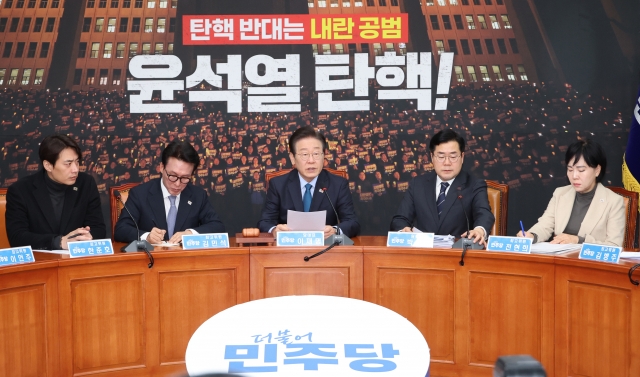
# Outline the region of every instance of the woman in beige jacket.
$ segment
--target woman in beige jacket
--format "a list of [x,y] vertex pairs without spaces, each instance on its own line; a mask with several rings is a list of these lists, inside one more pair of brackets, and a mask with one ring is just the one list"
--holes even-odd
[[[536,224],[525,233],[525,237],[533,238],[533,242],[549,241],[555,244],[578,244],[582,242],[605,245],[622,246],[624,238],[625,224],[625,212],[623,198],[600,184],[606,171],[606,157],[603,148],[597,143],[588,139],[571,144],[568,148],[565,157],[567,169],[567,176],[571,184],[567,186],[557,188],[547,208]],[[523,237],[522,230],[517,235]]]

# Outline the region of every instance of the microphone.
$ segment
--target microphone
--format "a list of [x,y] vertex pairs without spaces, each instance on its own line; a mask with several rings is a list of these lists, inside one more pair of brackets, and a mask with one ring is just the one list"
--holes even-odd
[[118,200],[122,203],[123,207],[129,215],[133,222],[136,227],[138,236],[136,241],[133,241],[126,246],[121,249],[122,252],[136,252],[142,250],[146,252],[150,261],[148,265],[149,268],[152,268],[154,264],[154,258],[149,251],[154,249],[152,245],[148,241],[144,240],[140,240],[140,233],[138,225],[134,218],[131,214],[126,205],[124,201],[122,201],[121,194],[119,190],[114,190],[114,194]]
[[470,230],[469,219],[467,214],[463,203],[462,202],[463,197],[461,193],[462,188],[460,185],[457,189],[458,192],[457,201],[461,203],[462,209],[465,216],[467,227],[467,235],[468,235]]
[[327,198],[334,212],[337,219],[337,223],[340,224],[340,220],[337,212],[327,192],[327,188],[321,188],[320,187],[319,192],[324,193]]
[[[341,244],[344,240],[338,239],[339,235],[335,234],[325,240],[325,246],[329,246],[321,251],[310,256],[306,256],[303,258],[306,263],[311,259],[323,254],[331,249],[336,246]],[[318,191],[326,196],[336,216],[338,224],[340,223],[339,217],[337,212],[327,192],[327,188],[320,188]]]
[[[347,236],[343,234],[338,234],[336,233],[325,240],[325,246],[338,244],[339,245],[353,245],[353,241]],[[319,192],[324,194],[329,201],[330,205],[333,210],[337,220],[338,225],[341,223],[339,217],[338,213],[328,193],[328,189],[325,187],[318,189]]]
[[480,250],[484,248],[481,245],[474,242],[469,238],[468,238],[470,230],[469,219],[464,206],[462,202],[463,196],[461,193],[462,188],[461,186],[457,188],[458,194],[456,201],[460,202],[465,218],[467,227],[467,237],[462,237],[452,245],[452,248],[462,249],[461,259],[459,263],[460,266],[464,266],[464,258],[466,254],[468,248]]

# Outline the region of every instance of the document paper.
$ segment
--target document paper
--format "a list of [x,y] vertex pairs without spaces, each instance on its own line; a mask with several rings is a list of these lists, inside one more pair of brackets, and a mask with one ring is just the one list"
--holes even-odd
[[565,252],[569,251],[578,250],[581,248],[581,244],[552,244],[548,242],[541,242],[532,245],[531,250],[532,253],[549,254],[553,254]]
[[324,231],[326,223],[326,210],[311,212],[301,212],[290,210],[287,211],[287,226],[293,231]]

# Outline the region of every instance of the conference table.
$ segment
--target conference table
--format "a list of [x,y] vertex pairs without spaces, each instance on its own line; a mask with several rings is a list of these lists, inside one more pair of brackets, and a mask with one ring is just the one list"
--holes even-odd
[[470,250],[460,267],[460,250],[396,248],[385,247],[385,237],[356,237],[354,246],[340,246],[306,263],[302,257],[318,252],[322,247],[287,248],[271,246],[255,246],[191,251],[158,247],[153,253],[156,264],[149,270],[146,253],[132,253],[72,259],[37,253],[35,263],[0,268],[0,376],[177,376],[186,374],[184,355],[190,337],[206,319],[236,304],[267,297],[314,294],[349,297],[372,302],[391,309],[410,320],[423,333],[431,350],[431,376],[492,376],[494,362],[500,355],[528,354],[542,362],[549,376],[640,376],[640,349],[632,346],[633,334],[640,334],[640,288],[630,283],[628,272],[633,262],[622,260],[618,265],[579,260],[576,252],[559,255],[523,255]]

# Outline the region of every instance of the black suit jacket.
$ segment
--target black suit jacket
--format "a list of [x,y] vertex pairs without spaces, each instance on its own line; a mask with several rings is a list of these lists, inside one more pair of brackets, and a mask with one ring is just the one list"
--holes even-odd
[[14,247],[31,245],[33,249],[52,249],[60,247],[53,242],[56,237],[66,235],[79,227],[89,226],[93,239],[104,239],[106,235],[106,228],[102,212],[99,194],[95,180],[90,175],[80,172],[74,185],[68,187],[65,192],[65,197],[61,219],[59,224],[55,217],[52,201],[45,180],[43,169],[34,174],[23,178],[8,188],[6,210],[6,229],[10,245]]
[[[175,227],[175,232],[183,231],[187,229],[193,229],[199,233],[220,233],[225,232],[225,228],[208,199],[206,191],[189,183],[181,193]],[[138,224],[140,231],[140,235],[150,231],[154,227],[165,230],[167,229],[167,225],[163,194],[161,188],[161,177],[135,187],[130,190],[126,205],[131,214]],[[114,240],[121,242],[129,242],[139,239],[135,224],[127,211],[123,209],[117,222],[114,232]],[[165,233],[165,240],[169,239]]]
[[[445,200],[443,210],[439,218],[437,211],[436,198],[436,182],[437,176],[434,171],[417,177],[412,180],[395,215],[392,220],[390,227],[392,231],[397,231],[407,227],[415,227],[424,232],[430,232],[443,235],[450,234],[457,237],[468,231],[463,206],[469,218],[469,224],[471,229],[478,226],[484,227],[488,234],[491,230],[495,220],[488,201],[486,181],[477,179],[462,170],[454,181],[448,191]],[[457,198],[462,194],[462,199]],[[463,205],[455,202],[460,201]]]
[[[314,191],[310,211],[317,211],[326,210],[326,225],[334,226],[338,225],[341,231],[349,237],[354,237],[359,233],[360,227],[355,213],[352,199],[349,189],[347,180],[343,178],[330,173],[323,169],[318,177]],[[261,232],[267,232],[274,226],[287,223],[287,210],[303,211],[302,195],[298,170],[294,169],[288,174],[270,179],[266,200],[258,226]],[[341,221],[339,225],[335,214],[328,200],[323,193],[318,191],[323,188],[327,188],[327,192],[337,211]]]

